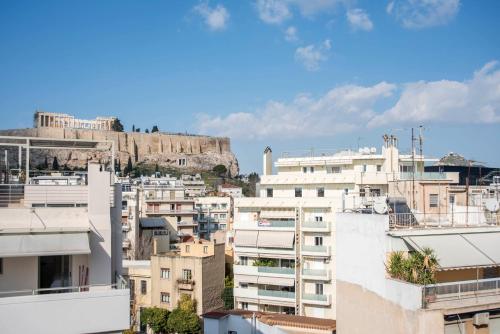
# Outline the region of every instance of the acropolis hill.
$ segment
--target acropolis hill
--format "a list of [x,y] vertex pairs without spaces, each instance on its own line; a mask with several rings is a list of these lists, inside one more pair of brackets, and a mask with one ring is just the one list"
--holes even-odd
[[[9,136],[30,136],[46,138],[69,139],[114,140],[117,157],[123,170],[130,156],[134,165],[138,163],[149,164],[156,164],[160,166],[178,168],[187,172],[210,170],[215,166],[221,164],[226,166],[232,176],[238,175],[239,171],[238,162],[230,147],[230,139],[226,137],[218,137],[195,135],[174,134],[157,132],[153,133],[123,132],[118,132],[106,130],[94,130],[67,128],[40,127],[36,128],[0,130],[0,135]],[[105,163],[108,158],[100,155],[98,151],[87,152],[83,151],[62,151],[50,150],[31,157],[33,167],[44,162],[45,158],[56,156],[60,165],[66,165],[70,168],[79,167],[84,167],[88,160],[98,160]]]

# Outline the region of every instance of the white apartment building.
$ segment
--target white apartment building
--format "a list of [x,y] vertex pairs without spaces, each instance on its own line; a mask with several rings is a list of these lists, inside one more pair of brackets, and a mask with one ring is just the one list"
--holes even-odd
[[264,151],[263,170],[258,198],[236,198],[234,204],[234,246],[235,307],[239,309],[276,312],[332,319],[336,319],[335,266],[336,245],[335,228],[335,215],[337,211],[348,210],[358,211],[371,210],[378,203],[384,206],[389,182],[403,177],[415,167],[422,171],[425,159],[421,156],[399,154],[396,137],[384,136],[384,146],[379,154],[375,148],[364,148],[357,151],[346,150],[335,153],[293,157],[288,153],[275,162],[277,173],[272,175],[272,153],[269,147]]
[[140,250],[139,236],[140,228],[139,224],[140,220],[140,212],[139,205],[140,207],[139,187],[133,184],[127,179],[121,180],[122,198],[121,204],[122,220],[122,241],[123,257],[124,259],[133,260],[139,257]]
[[33,138],[1,137],[0,146],[17,146],[25,162],[26,184],[0,184],[0,328],[3,333],[117,333],[129,328],[129,292],[121,276],[121,189],[112,179],[112,174],[99,164],[89,163],[87,183],[81,182],[61,184],[58,176],[52,184],[47,177],[43,183],[31,181],[29,177],[29,152],[34,149],[50,147],[67,148],[79,145],[91,147],[99,142],[85,141],[53,141],[49,139]]

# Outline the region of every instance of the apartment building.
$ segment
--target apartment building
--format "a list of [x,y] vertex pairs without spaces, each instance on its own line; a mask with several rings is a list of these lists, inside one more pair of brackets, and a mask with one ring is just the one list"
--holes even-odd
[[110,131],[114,122],[116,121],[117,117],[98,117],[94,120],[90,120],[78,119],[71,115],[62,113],[45,112],[41,111],[36,111],[34,117],[34,128],[48,128],[66,128],[85,129],[106,130]]
[[139,241],[140,225],[140,215],[139,188],[131,183],[128,178],[120,181],[122,192],[122,199],[121,203],[122,209],[122,239],[123,259],[137,259],[141,250]]
[[151,261],[124,261],[124,276],[129,280],[133,298],[132,306],[135,314],[136,326],[140,328],[140,309],[146,307],[161,307],[171,310],[175,308],[183,294],[188,295],[196,301],[197,313],[200,315],[220,308],[224,305],[221,297],[224,287],[224,244],[200,239],[196,239],[191,242],[180,243],[177,250],[162,251],[155,247],[155,252],[151,257]]
[[234,226],[235,233],[234,240],[235,307],[239,309],[276,312],[315,317],[336,319],[335,258],[336,253],[335,214],[339,211],[372,211],[374,207],[385,206],[389,183],[412,171],[422,171],[425,162],[434,161],[415,154],[400,154],[397,145],[397,139],[393,136],[384,136],[384,144],[380,153],[374,148],[363,148],[357,151],[346,150],[335,152],[313,152],[306,156],[285,154],[274,163],[278,173],[272,175],[272,153],[269,147],[264,151],[263,168],[258,197],[235,199]]
[[57,176],[50,183],[50,177],[45,177],[43,182],[32,182],[29,166],[29,156],[35,151],[48,148],[69,149],[76,146],[94,148],[100,142],[75,140],[67,141],[56,141],[40,138],[1,137],[0,146],[19,147],[20,159],[26,159],[20,166],[26,176],[26,184],[0,184],[0,326],[2,333],[87,333],[120,332],[129,327],[129,291],[120,275],[121,269],[121,187],[112,180],[112,174],[101,165],[89,162],[87,182],[60,183],[61,177]]
[[198,223],[198,236],[203,239],[210,240],[214,233],[218,231],[222,231],[225,238],[225,231],[232,229],[231,221],[232,207],[232,201],[231,197],[213,196],[208,196],[206,197],[199,197],[195,198],[195,208],[198,212],[196,219]]
[[185,174],[181,176],[182,184],[183,184],[185,191],[187,197],[200,197],[205,196],[206,192],[206,187],[205,183],[200,174],[191,175]]
[[[451,213],[440,213],[439,217],[397,213],[380,214],[340,213],[336,216],[336,241],[337,329],[343,333],[408,333],[445,334],[500,333],[500,246],[500,213],[497,206],[488,205],[494,197],[487,199],[480,205],[482,219],[478,219],[476,210],[466,214],[470,218],[454,219]],[[410,273],[395,277],[390,265],[395,253],[405,258],[425,253],[427,249],[432,250],[438,262],[432,279],[428,277],[429,269],[423,270],[416,266],[410,267]],[[426,280],[416,280],[421,275],[428,275]],[[427,267],[431,260],[427,256]],[[414,283],[404,277],[411,277]]]
[[239,187],[232,184],[226,183],[225,183],[218,186],[218,192],[232,197],[235,198],[243,197],[242,187]]
[[187,235],[195,235],[197,232],[197,224],[195,220],[197,213],[194,207],[194,199],[187,197],[181,180],[173,178],[150,179],[142,182],[140,196],[141,194],[141,217],[161,217],[165,219],[167,223],[167,229],[174,241],[178,236]]

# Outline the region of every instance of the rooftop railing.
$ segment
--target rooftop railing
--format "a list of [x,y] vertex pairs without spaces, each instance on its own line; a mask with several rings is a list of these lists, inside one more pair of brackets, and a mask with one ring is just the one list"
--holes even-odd
[[497,213],[484,211],[481,209],[474,209],[478,207],[471,207],[470,212],[459,212],[437,213],[389,213],[389,228],[393,230],[400,229],[419,229],[432,228],[455,227],[479,227],[500,226],[500,215]]
[[401,172],[400,175],[400,179],[403,180],[413,180],[411,179],[420,180],[443,180],[447,179],[447,175],[446,173],[434,172],[422,172],[416,171],[415,173],[411,172]]
[[423,290],[424,300],[427,304],[436,302],[445,301],[461,300],[470,298],[474,298],[498,295],[500,296],[500,278],[493,278],[489,279],[484,279],[465,281],[433,284],[424,286]]

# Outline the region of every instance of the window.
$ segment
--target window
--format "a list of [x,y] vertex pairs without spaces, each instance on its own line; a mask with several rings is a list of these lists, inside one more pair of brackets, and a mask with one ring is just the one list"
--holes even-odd
[[248,288],[248,283],[240,283],[240,287],[246,289]]
[[203,252],[204,254],[208,254],[208,246],[203,246]]
[[310,173],[314,173],[314,167],[311,166],[309,169],[310,171]]
[[367,165],[365,164],[363,165],[362,166],[362,170],[363,172],[367,172]]
[[349,190],[348,188],[345,188],[344,191],[345,194],[348,194]]
[[267,187],[266,192],[267,197],[273,197],[273,190],[272,188],[268,188]]
[[303,167],[302,171],[303,169],[303,173],[307,173],[307,167]]
[[171,211],[175,211],[175,204],[170,204],[170,209]]
[[133,300],[135,295],[135,280],[131,279],[129,279],[129,287],[131,300]]
[[323,221],[323,217],[321,216],[315,216],[315,221],[318,222],[322,222]]
[[241,305],[241,309],[246,310],[248,310],[248,302],[242,302]]
[[185,252],[188,253],[190,252],[190,245],[186,245],[185,248]]
[[324,197],[324,187],[320,187],[318,188],[317,189],[317,197]]
[[163,279],[169,279],[170,277],[170,269],[168,268],[161,268],[160,277]]
[[161,303],[165,303],[169,304],[170,302],[170,295],[169,293],[161,292]]
[[411,166],[405,165],[400,165],[400,172],[404,172],[406,173],[413,172],[413,166],[409,165]]
[[333,166],[326,170],[330,173],[335,173],[333,174],[341,173],[342,169],[341,166]]
[[295,188],[295,197],[302,197],[302,188]]
[[365,189],[363,188],[362,187],[359,191],[359,196],[361,197],[365,197]]
[[141,294],[144,295],[147,293],[147,282],[145,280],[141,280]]
[[381,165],[377,165],[376,168],[377,172],[381,172],[382,165],[381,167]]
[[242,256],[241,258],[240,256],[240,261],[241,265],[248,265],[248,257],[244,256]]
[[186,166],[186,158],[182,158],[178,159],[178,165],[181,166]]
[[220,219],[226,219],[227,218],[226,214],[221,214],[219,215]]
[[318,295],[323,295],[323,284],[321,283],[316,283],[315,286],[315,294]]
[[222,203],[221,206],[222,209],[226,209],[227,208],[227,204],[226,203]]
[[375,197],[379,197],[381,193],[381,190],[379,189],[373,188],[375,189],[371,189],[371,196]]
[[183,281],[184,280],[191,280],[192,278],[192,274],[190,269],[183,269],[182,274]]
[[0,275],[3,274],[3,258],[0,258]]
[[323,237],[319,236],[316,236],[315,238],[314,236],[315,246],[322,246],[323,244]]
[[177,216],[177,222],[181,222],[182,219],[181,216]]
[[434,207],[438,207],[438,194],[430,194],[429,197],[429,205],[431,208]]

